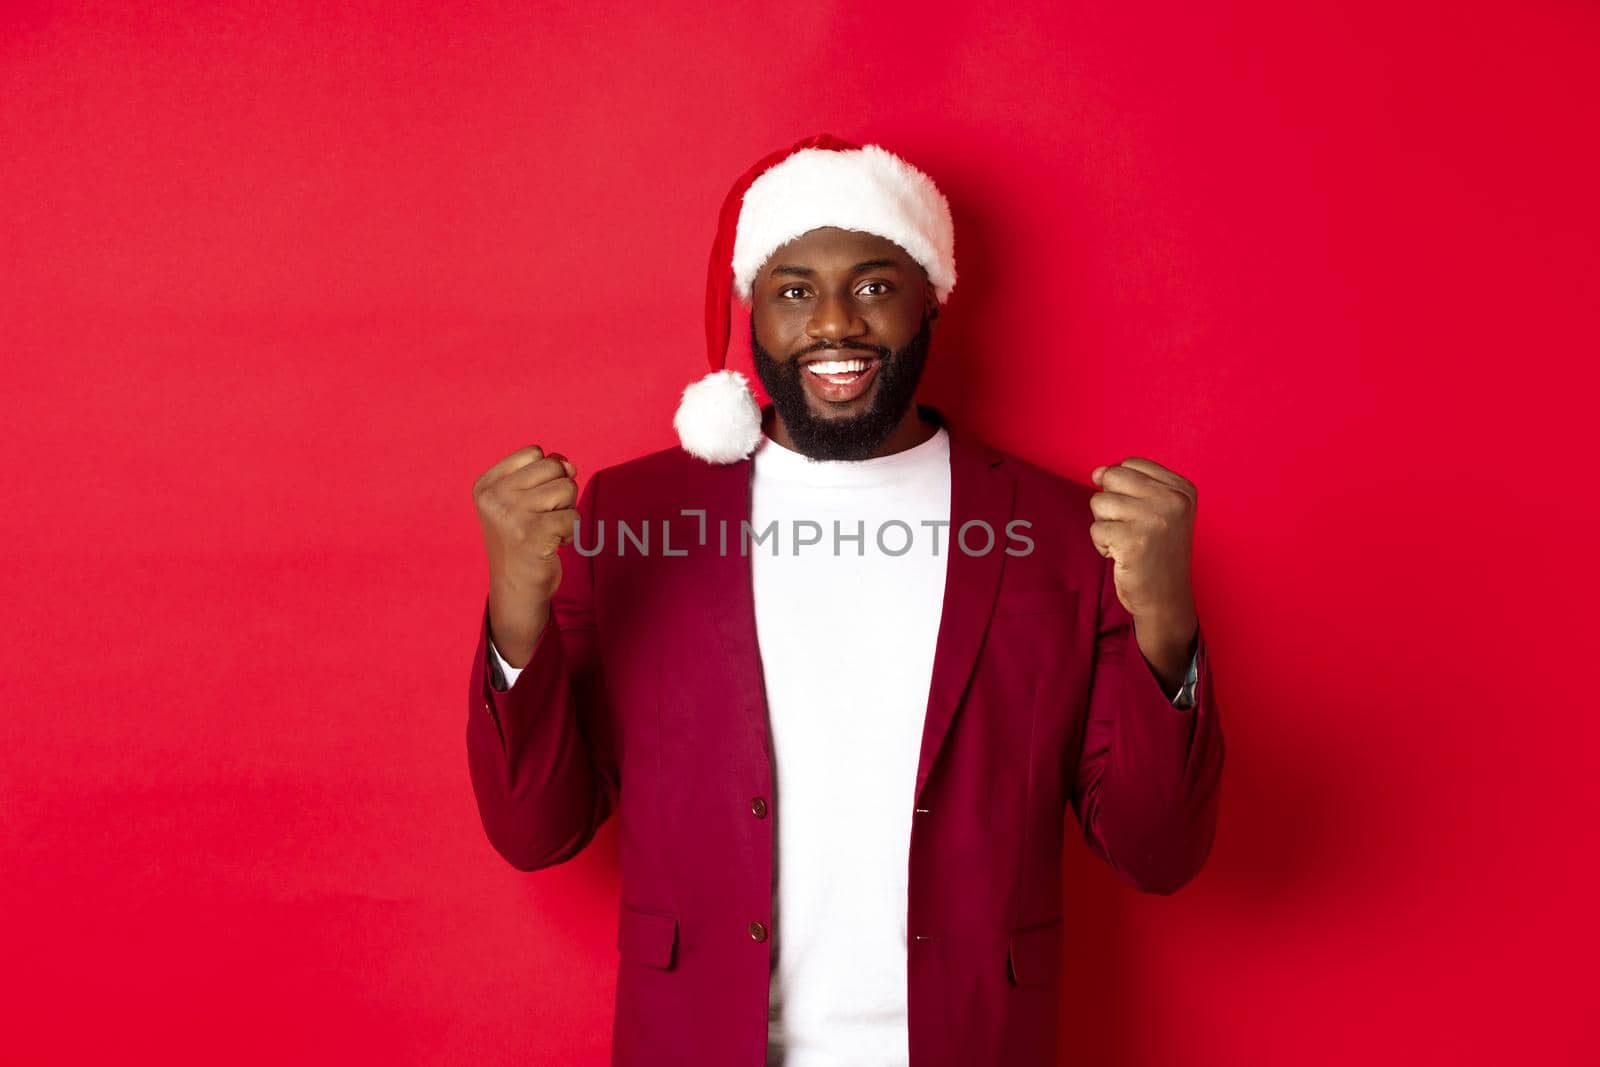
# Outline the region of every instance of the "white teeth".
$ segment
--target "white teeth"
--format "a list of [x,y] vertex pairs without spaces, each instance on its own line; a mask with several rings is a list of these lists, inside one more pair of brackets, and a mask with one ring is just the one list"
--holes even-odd
[[816,362],[808,364],[807,369],[813,374],[839,374],[865,371],[868,365],[866,360],[855,359],[838,361]]

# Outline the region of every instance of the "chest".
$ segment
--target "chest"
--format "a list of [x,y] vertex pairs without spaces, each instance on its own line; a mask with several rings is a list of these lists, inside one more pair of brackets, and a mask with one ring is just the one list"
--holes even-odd
[[751,529],[761,542],[752,541],[749,560],[757,636],[770,698],[774,689],[799,688],[847,705],[881,697],[885,688],[922,684],[924,697],[941,615],[948,565],[949,481],[936,479],[903,486],[763,486],[758,479],[751,495]]

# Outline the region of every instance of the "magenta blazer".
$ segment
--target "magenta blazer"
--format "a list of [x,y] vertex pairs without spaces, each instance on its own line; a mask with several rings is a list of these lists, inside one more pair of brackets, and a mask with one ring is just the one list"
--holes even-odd
[[[486,631],[481,628],[469,686],[467,760],[483,825],[493,847],[516,868],[531,871],[572,859],[614,812],[619,820],[621,885],[613,1065],[760,1067],[765,1057],[770,969],[776,799],[748,557],[738,551],[739,522],[749,518],[751,462],[712,466],[672,447],[596,472],[581,493],[579,543],[594,549],[597,518],[607,525],[604,552],[587,559],[570,545],[561,549],[564,575],[548,625],[516,686],[499,693],[488,682]],[[998,451],[946,424],[951,433],[952,525],[983,518],[998,536],[991,553],[951,552],[917,778],[909,856],[906,975],[912,1067],[1055,1064],[1063,892],[1062,851],[1069,802],[1091,848],[1139,891],[1171,894],[1199,872],[1214,838],[1224,744],[1202,630],[1193,708],[1177,710],[1137,647],[1129,617],[1088,534],[1090,488]],[[637,533],[649,519],[650,555],[628,542],[619,556],[614,524],[622,519]],[[1032,554],[1006,555],[1006,525],[1027,519]],[[671,523],[673,556],[660,553],[659,524]],[[679,511],[704,509],[708,543],[698,545],[699,520]],[[730,532],[728,553],[718,547],[721,521]]]

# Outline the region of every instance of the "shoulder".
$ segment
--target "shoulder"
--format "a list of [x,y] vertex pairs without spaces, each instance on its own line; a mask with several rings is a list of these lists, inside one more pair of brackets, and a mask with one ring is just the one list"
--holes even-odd
[[1097,489],[1090,484],[1073,479],[1010,453],[996,450],[1002,460],[1002,467],[1011,473],[1018,485],[1019,496],[1024,493],[1043,502],[1047,501],[1068,507],[1087,507],[1089,499]]
[[672,513],[683,505],[691,464],[702,463],[675,445],[599,468],[591,474],[584,492],[601,513],[616,516],[643,516],[658,513]]
[[1099,489],[1090,483],[1069,477],[1010,452],[990,446],[984,446],[989,453],[993,473],[1009,476],[1015,488],[1012,505],[1013,522],[1025,522],[1028,535],[1056,564],[1087,575],[1096,575],[1106,562],[1095,547],[1088,531],[1094,520],[1089,501]]
[[1071,478],[1005,450],[983,442],[974,442],[974,446],[987,457],[993,469],[1010,477],[1016,485],[1016,502],[1019,507],[1025,505],[1055,514],[1072,516],[1088,515],[1089,500],[1098,489],[1091,484]]
[[608,492],[623,494],[649,487],[661,485],[664,479],[681,479],[691,459],[680,447],[671,446],[603,467],[595,472],[594,477],[603,480]]

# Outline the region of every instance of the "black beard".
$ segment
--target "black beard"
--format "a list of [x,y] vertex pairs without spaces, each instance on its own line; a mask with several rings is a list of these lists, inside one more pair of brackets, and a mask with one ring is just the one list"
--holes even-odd
[[[814,460],[862,460],[870,457],[891,436],[910,408],[924,369],[931,344],[933,316],[925,314],[918,334],[901,348],[887,355],[882,349],[859,345],[853,350],[869,352],[880,359],[872,400],[867,411],[855,416],[834,418],[817,416],[810,406],[800,376],[803,372],[795,359],[778,361],[758,342],[752,317],[750,337],[754,368],[798,451]],[[850,346],[829,351],[850,352]]]

